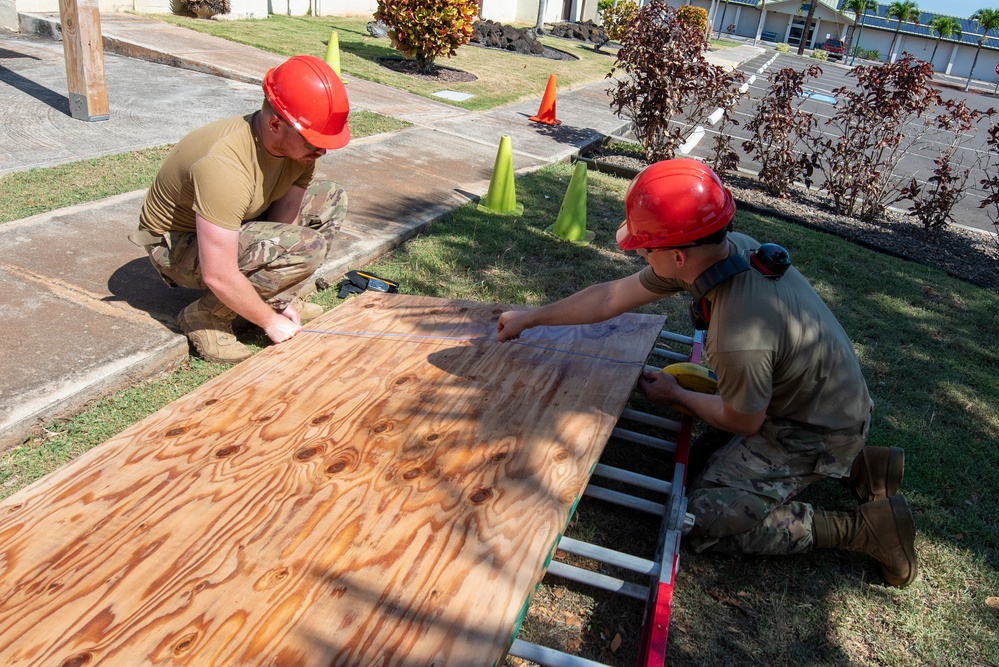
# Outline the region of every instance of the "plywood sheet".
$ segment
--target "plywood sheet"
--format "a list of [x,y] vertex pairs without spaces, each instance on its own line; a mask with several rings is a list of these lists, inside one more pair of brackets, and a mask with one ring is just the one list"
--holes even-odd
[[630,314],[598,326],[532,329],[519,344],[494,341],[497,305],[371,293],[352,298],[287,343],[269,348],[0,504],[0,664],[61,666],[214,665],[345,666],[380,665],[481,667],[502,660],[514,626],[664,323],[661,317]]

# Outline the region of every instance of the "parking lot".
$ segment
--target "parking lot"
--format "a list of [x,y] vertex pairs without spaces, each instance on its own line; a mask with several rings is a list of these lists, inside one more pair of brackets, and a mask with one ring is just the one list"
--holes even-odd
[[[745,126],[752,118],[759,100],[767,94],[770,75],[787,66],[801,71],[817,63],[822,69],[821,77],[807,81],[805,88],[812,94],[802,100],[802,110],[814,114],[818,122],[816,130],[830,137],[835,136],[827,122],[835,112],[836,89],[856,85],[856,78],[847,75],[852,68],[838,62],[820,62],[808,57],[800,57],[794,54],[779,54],[764,71],[760,71],[777,53],[769,50],[740,66],[747,82],[756,77],[748,86],[748,97],[741,100],[736,109],[735,117],[739,124],[727,126],[723,129],[734,137],[733,147],[740,156],[740,170],[757,173],[761,165],[748,157],[741,147],[742,142],[751,137]],[[986,195],[977,185],[984,177],[988,162],[985,142],[990,121],[984,120],[973,135],[966,137],[956,156],[957,163],[972,170],[966,189],[967,194],[954,208],[954,220],[958,224],[995,234],[995,228],[985,210],[978,207]],[[897,168],[896,176],[905,183],[913,177],[923,184],[930,177],[935,166],[933,162],[952,137],[914,126],[907,136],[916,138],[907,149]],[[966,101],[970,108],[981,110],[999,106],[999,99],[987,92],[962,92],[963,82],[955,78],[940,87],[943,98]],[[692,156],[707,159],[717,128],[704,121],[705,135],[691,152]],[[903,201],[895,205],[900,209],[907,210],[911,202]],[[816,187],[822,188],[822,174],[816,174]]]

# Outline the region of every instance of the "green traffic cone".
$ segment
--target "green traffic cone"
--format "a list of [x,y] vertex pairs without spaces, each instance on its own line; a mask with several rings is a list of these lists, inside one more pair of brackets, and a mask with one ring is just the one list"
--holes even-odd
[[324,60],[334,71],[339,78],[341,72],[340,67],[340,63],[338,41],[338,33],[332,30],[329,40]]
[[516,202],[516,198],[511,141],[509,136],[502,136],[496,158],[492,176],[485,200],[480,202],[477,207],[481,211],[494,214],[512,216],[520,216],[523,212],[523,205]]
[[587,245],[594,237],[596,233],[586,230],[586,183],[587,167],[584,162],[578,161],[566,192],[555,223],[545,231],[561,239],[581,245]]

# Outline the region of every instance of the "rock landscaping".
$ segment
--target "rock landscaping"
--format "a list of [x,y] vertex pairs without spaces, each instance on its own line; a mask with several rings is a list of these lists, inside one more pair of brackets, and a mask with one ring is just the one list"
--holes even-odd
[[517,53],[559,60],[574,60],[577,58],[563,51],[545,46],[538,41],[534,28],[517,28],[488,20],[480,20],[473,23],[473,34],[469,44],[490,48],[512,51]]
[[547,31],[550,36],[578,41],[587,42],[599,45],[607,43],[608,39],[606,31],[600,26],[594,23],[590,20],[583,22],[565,22],[553,24]]

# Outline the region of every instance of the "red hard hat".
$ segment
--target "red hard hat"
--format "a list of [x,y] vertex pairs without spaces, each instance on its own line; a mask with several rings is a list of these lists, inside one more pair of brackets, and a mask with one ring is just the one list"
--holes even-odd
[[622,250],[684,246],[725,228],[732,221],[735,211],[734,200],[713,170],[697,160],[678,158],[652,164],[644,169],[634,178],[625,196],[627,234],[620,240],[619,245]]
[[350,138],[348,124],[349,104],[345,88],[341,80],[328,64],[315,56],[301,55],[293,57],[266,73],[263,83],[263,89],[267,99],[278,114],[296,129],[306,141],[318,148],[335,149],[345,146]]

